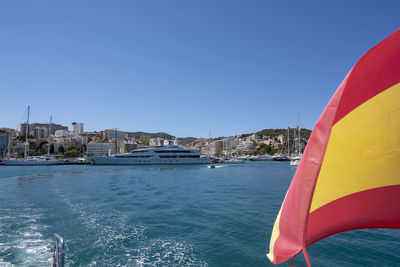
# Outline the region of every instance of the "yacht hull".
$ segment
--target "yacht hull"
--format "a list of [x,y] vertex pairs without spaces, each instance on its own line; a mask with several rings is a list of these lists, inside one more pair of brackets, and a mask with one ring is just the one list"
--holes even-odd
[[56,165],[60,165],[64,164],[64,162],[60,160],[48,160],[44,161],[26,160],[2,160],[3,164],[7,166],[43,166]]
[[118,158],[110,156],[110,157],[104,156],[106,157],[92,157],[88,158],[88,162],[95,165],[158,165],[175,164],[173,165],[180,164],[211,164],[211,160],[207,158],[191,158],[169,159],[156,158],[154,159],[138,159],[122,158]]

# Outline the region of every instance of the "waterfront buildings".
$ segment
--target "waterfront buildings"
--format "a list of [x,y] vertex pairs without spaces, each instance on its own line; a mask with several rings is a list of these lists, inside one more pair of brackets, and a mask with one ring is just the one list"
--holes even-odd
[[[196,147],[202,152],[210,156],[223,157],[272,154],[277,153],[287,153],[287,146],[283,146],[287,141],[287,129],[266,129],[254,134],[245,134],[223,138],[211,139],[207,139],[185,138],[173,140],[173,136],[162,132],[158,133],[134,132],[125,132],[114,129],[108,129],[98,132],[83,132],[84,128],[84,124],[75,122],[72,125],[72,131],[68,133],[68,127],[57,124],[52,124],[52,143],[50,149],[53,153],[61,156],[70,150],[77,151],[79,155],[94,155],[98,156],[111,154],[128,153],[136,149],[150,147],[168,146],[172,143],[185,146]],[[29,155],[33,156],[46,154],[48,145],[49,124],[41,123],[29,124],[29,139],[28,137]],[[22,132],[6,128],[0,128],[0,136],[4,136],[7,132],[10,137],[7,142],[5,137],[0,137],[0,157],[4,155],[5,149],[9,144],[11,156],[20,156],[23,151],[26,123],[22,123],[20,128]],[[301,141],[303,149],[311,131],[303,130]],[[289,142],[298,141],[298,136],[295,141],[293,136]]]

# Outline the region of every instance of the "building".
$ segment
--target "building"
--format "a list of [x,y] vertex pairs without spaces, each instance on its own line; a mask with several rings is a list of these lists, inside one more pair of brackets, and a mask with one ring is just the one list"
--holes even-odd
[[283,136],[282,134],[277,137],[277,138],[282,145],[284,142],[284,134]]
[[102,139],[102,134],[99,132],[83,132],[78,135],[81,137],[82,137],[86,138],[87,142],[93,141],[94,142],[100,142]]
[[11,140],[11,135],[7,133],[3,133],[5,134],[0,134],[0,157],[6,156],[5,155],[8,150],[9,145]]
[[15,151],[18,153],[20,153],[24,151],[25,147],[25,143],[17,143],[15,147]]
[[19,134],[18,130],[9,128],[0,128],[0,134],[7,133],[12,136],[10,137],[12,138],[18,136],[18,132]]
[[146,145],[148,145],[150,141],[150,136],[148,135],[141,135],[139,138],[139,143]]
[[162,146],[164,143],[165,139],[160,137],[156,137],[158,138],[150,138],[149,141],[149,146]]
[[115,139],[115,138],[119,140],[125,140],[125,133],[121,131],[109,129],[107,130],[102,131],[103,136],[103,140],[107,140],[107,141]]
[[[36,123],[31,123],[33,124],[29,124],[28,131],[28,135],[30,135],[34,137],[35,138],[47,138],[48,136],[48,132],[50,128],[50,124]],[[56,134],[54,133],[58,130],[64,130],[68,131],[68,127],[57,124],[52,123],[51,128],[51,134]],[[26,127],[27,125],[26,123],[22,123],[20,127],[20,135],[25,135],[26,131]]]
[[56,130],[55,133],[55,137],[58,138],[63,138],[67,137],[69,132],[65,130]]
[[88,143],[87,146],[87,154],[91,156],[102,156],[115,154],[115,144],[111,143]]
[[130,153],[130,152],[139,148],[139,146],[136,142],[126,141],[120,141],[119,148],[119,152],[122,153]]
[[83,144],[87,145],[88,141],[88,136],[84,136],[83,134],[83,136],[79,135],[79,136],[74,137],[75,141],[76,139],[79,144]]
[[222,155],[223,147],[223,141],[221,140],[216,140],[210,144],[210,154],[217,157]]
[[81,133],[84,132],[84,124],[82,123],[72,122],[72,133],[75,137],[76,136]]

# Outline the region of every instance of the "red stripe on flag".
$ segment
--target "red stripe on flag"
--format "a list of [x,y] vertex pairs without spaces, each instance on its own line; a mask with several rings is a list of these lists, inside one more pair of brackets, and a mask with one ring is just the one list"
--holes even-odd
[[352,194],[336,200],[325,205],[311,213],[309,217],[309,225],[306,240],[306,247],[322,239],[335,234],[351,230],[370,228],[400,228],[400,211],[399,207],[400,195],[400,185],[395,185],[372,189]]
[[400,58],[400,30],[397,31],[370,50],[359,60],[352,70],[345,89],[342,95],[336,115],[334,120],[334,124],[344,117],[358,106],[390,87],[400,82],[400,66],[399,62]]

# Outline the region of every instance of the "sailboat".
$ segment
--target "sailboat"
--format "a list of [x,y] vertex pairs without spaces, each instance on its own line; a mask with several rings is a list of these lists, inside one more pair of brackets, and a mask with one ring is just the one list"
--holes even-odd
[[[294,129],[294,143],[295,149],[297,153],[297,154],[292,155],[290,159],[290,166],[295,166],[296,168],[299,164],[302,156],[301,150],[300,135],[300,128],[298,124],[297,126],[297,138],[296,137],[296,129]],[[297,142],[296,143],[296,138],[297,140]]]
[[46,156],[28,157],[27,155],[27,151],[28,141],[27,141],[29,130],[29,122],[30,106],[28,106],[27,119],[27,123],[25,133],[24,153],[24,157],[23,159],[13,158],[7,159],[3,159],[2,162],[7,166],[33,166],[56,165],[60,165],[65,163],[61,160],[57,160],[50,156],[50,137],[51,133],[52,117],[50,119],[49,133],[48,138],[49,138],[48,145],[48,155]]

